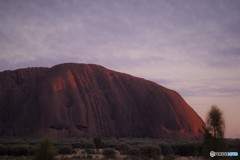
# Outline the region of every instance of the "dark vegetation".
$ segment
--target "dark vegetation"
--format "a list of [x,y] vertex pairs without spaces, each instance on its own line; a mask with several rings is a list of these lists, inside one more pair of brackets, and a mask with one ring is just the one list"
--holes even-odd
[[116,151],[112,148],[105,148],[104,150],[103,148],[103,153],[104,157],[109,158],[107,159],[112,159],[116,158]]
[[42,141],[36,149],[36,155],[35,160],[55,160],[55,155],[56,155],[54,146],[52,145],[50,141],[46,139],[47,140]]
[[[206,158],[204,159],[208,159],[209,158],[209,154],[211,151],[220,152],[232,151],[236,151],[238,150],[237,148],[239,147],[234,148],[228,147],[228,145],[225,139],[224,138],[225,125],[225,121],[223,117],[223,112],[215,105],[213,105],[207,114],[206,121],[206,129],[205,133],[204,138],[203,148],[201,152],[202,156]],[[225,159],[225,157],[212,157],[212,159]]]
[[97,150],[98,151],[102,144],[101,138],[94,138],[93,141]]
[[[144,138],[140,139],[134,138],[118,138],[120,139],[112,138],[105,138],[101,139],[101,146],[97,152],[94,140],[92,139],[69,138],[63,139],[51,139],[51,141],[45,140],[34,139],[24,138],[0,138],[0,159],[9,159],[34,160],[34,159],[38,160],[45,159],[45,160],[58,159],[71,160],[66,158],[60,158],[66,155],[75,154],[79,149],[84,157],[76,157],[70,159],[102,159],[98,154],[102,154],[105,159],[113,159],[117,157],[117,153],[125,156],[125,159],[160,159],[160,155],[164,159],[174,159],[175,157],[182,156],[202,157],[202,153],[204,148],[204,141],[177,141],[154,139]],[[238,151],[240,154],[240,139],[225,139],[226,151]],[[58,155],[57,159],[55,155]]]
[[63,160],[76,160],[80,159],[87,160],[106,160],[110,159],[127,160],[172,160],[177,158],[175,157],[192,157],[204,159],[240,159],[240,157],[216,157],[210,158],[209,154],[210,151],[221,152],[235,151],[240,153],[240,139],[224,139],[224,131],[225,125],[223,117],[223,113],[219,110],[217,106],[212,106],[207,116],[205,135],[203,141],[182,141],[166,140],[162,139],[140,138],[97,138],[89,139],[73,138],[44,140],[24,138],[0,138],[0,159],[7,160],[17,159],[22,160],[54,160],[58,159]]

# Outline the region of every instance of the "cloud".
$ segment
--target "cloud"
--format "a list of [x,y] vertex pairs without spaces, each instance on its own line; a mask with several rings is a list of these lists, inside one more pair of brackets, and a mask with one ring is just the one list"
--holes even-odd
[[[78,1],[74,0],[66,1],[56,1],[1,1],[0,18],[1,18],[0,29],[0,62],[1,60],[0,70],[13,69],[20,67],[37,66],[52,66],[58,63],[70,62],[89,63],[96,63],[115,70],[146,78],[180,91],[186,94],[195,94],[199,95],[208,93],[223,92],[224,88],[226,93],[231,93],[225,89],[229,87],[234,95],[235,93],[234,88],[238,89],[240,85],[237,81],[240,77],[239,73],[236,71],[240,69],[239,58],[239,46],[240,42],[239,31],[240,18],[239,1],[234,0],[230,2],[222,1],[193,1],[189,0],[185,1],[120,1]],[[229,81],[223,80],[230,77]]]

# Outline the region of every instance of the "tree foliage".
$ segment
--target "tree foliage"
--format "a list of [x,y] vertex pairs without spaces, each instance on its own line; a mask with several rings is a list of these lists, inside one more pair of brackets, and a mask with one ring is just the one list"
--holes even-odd
[[[218,106],[213,105],[207,115],[206,124],[206,129],[204,137],[204,144],[202,152],[204,157],[209,157],[210,150],[211,151],[219,152],[226,151],[227,147],[224,138],[224,134],[225,124],[222,111],[217,107]],[[214,156],[213,160],[215,158]]]
[[222,111],[217,107],[218,106],[213,105],[207,116],[206,124],[207,130],[211,135],[214,139],[219,138],[223,138],[224,136],[225,123],[224,120]]

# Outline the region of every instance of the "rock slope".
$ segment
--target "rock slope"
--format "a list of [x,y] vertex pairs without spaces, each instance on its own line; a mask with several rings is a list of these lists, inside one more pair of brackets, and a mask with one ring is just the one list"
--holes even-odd
[[26,136],[41,137],[45,136],[56,137],[67,137],[71,136],[84,137],[150,137],[154,138],[187,139],[198,139],[203,136],[205,125],[201,118],[196,113],[184,100],[178,93],[172,90],[168,89],[153,82],[126,74],[113,71],[97,65],[68,63],[54,66],[51,68],[32,68],[20,69],[13,71],[8,71],[0,72],[0,136]]

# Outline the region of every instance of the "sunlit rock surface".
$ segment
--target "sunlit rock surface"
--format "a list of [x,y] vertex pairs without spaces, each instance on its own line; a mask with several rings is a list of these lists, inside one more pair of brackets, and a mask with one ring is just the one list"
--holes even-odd
[[205,125],[201,118],[196,113],[184,100],[177,92],[166,88],[155,83],[141,78],[134,77],[130,75],[113,71],[97,65],[68,63],[57,65],[51,68],[32,68],[20,69],[13,71],[8,71],[0,72],[0,136],[7,136],[59,137],[68,137],[72,136],[83,137],[96,137],[100,136],[107,137],[150,137],[154,138],[187,139],[200,139],[203,135]]

